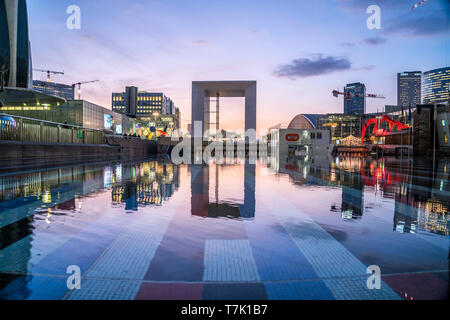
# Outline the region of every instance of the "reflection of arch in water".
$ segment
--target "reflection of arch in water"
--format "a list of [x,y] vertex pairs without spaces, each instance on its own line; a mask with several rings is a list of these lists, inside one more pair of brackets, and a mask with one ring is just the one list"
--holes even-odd
[[209,200],[209,182],[210,170],[208,165],[191,165],[190,169],[191,173],[191,214],[197,216],[217,218],[218,217],[245,218],[254,218],[255,214],[255,164],[249,164],[247,159],[244,168],[244,203],[236,206],[226,203],[219,203],[216,190],[216,202],[212,204]]

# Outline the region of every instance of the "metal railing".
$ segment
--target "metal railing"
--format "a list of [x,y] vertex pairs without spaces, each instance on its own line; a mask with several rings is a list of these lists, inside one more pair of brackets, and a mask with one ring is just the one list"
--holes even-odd
[[50,143],[84,144],[103,144],[105,140],[105,135],[103,131],[94,129],[90,129],[78,126],[47,121],[0,113],[0,140],[27,142]]

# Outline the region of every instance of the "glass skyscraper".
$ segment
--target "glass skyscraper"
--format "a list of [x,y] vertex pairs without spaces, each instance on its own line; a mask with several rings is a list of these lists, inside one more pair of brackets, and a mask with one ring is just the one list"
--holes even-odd
[[423,73],[422,82],[422,95],[424,104],[433,103],[441,103],[449,101],[450,95],[450,67],[446,67],[444,68],[436,69],[428,71]]
[[414,71],[412,72],[403,72],[397,74],[397,105],[399,106],[414,107],[419,104],[421,104],[421,83],[422,73],[419,71]]
[[0,1],[0,68],[5,86],[11,87],[31,88],[31,59],[29,38],[28,31],[28,21],[26,0],[12,0],[8,1]]
[[5,1],[0,1],[0,72],[3,72],[3,77],[5,85],[8,85],[9,78],[10,60],[11,59],[10,52],[9,30],[8,26],[7,13],[6,8]]
[[74,86],[50,82],[35,80],[33,82],[33,89],[40,92],[56,96],[63,98],[67,100],[74,100]]
[[344,90],[344,114],[364,114],[366,110],[366,102],[365,98],[366,92],[366,88],[364,84],[359,82],[355,83],[347,84]]

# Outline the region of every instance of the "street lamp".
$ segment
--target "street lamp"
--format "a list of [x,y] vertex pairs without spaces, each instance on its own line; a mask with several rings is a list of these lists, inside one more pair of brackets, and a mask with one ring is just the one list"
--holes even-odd
[[0,70],[0,92],[4,92],[4,80],[3,76],[4,72],[3,70]]
[[[2,70],[0,70],[0,92],[4,92],[4,71]],[[3,103],[0,99],[0,107],[3,107]]]

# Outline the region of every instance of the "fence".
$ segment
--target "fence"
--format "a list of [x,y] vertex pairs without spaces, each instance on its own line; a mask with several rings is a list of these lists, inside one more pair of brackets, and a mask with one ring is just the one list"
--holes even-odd
[[28,118],[0,113],[0,140],[28,142],[51,143],[85,144],[103,144],[105,140],[104,132],[99,130],[85,128],[78,126],[58,123],[35,119]]

